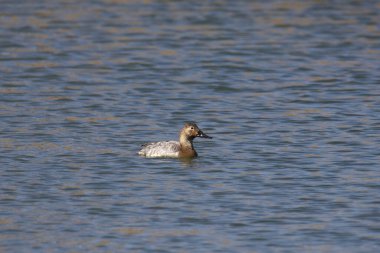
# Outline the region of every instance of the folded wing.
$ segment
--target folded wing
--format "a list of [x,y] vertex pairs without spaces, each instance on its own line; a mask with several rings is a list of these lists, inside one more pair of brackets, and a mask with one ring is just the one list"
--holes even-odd
[[149,157],[178,157],[178,154],[180,150],[180,146],[179,142],[175,141],[160,141],[162,142],[147,143],[142,145],[142,149],[138,152],[139,155]]

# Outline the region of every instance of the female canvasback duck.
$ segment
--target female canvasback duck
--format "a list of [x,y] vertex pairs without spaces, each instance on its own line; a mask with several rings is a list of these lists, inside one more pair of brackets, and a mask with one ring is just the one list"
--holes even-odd
[[198,137],[211,139],[213,138],[203,133],[199,128],[194,122],[186,122],[183,128],[181,129],[179,137],[179,142],[175,141],[164,141],[144,144],[142,149],[138,152],[139,155],[151,158],[160,158],[158,157],[167,158],[190,158],[197,157],[197,153],[194,148],[193,143],[194,138]]

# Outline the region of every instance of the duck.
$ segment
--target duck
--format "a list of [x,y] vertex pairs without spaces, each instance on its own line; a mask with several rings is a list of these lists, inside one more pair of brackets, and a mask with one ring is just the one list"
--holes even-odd
[[193,140],[197,137],[203,138],[212,139],[212,137],[206,134],[199,128],[195,122],[185,122],[185,123],[179,134],[179,141],[165,141],[155,142],[143,144],[141,149],[138,153],[138,155],[149,158],[194,158],[198,156],[193,144]]

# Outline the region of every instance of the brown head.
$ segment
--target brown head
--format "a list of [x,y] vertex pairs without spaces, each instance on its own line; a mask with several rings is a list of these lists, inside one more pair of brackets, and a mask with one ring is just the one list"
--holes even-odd
[[180,133],[180,143],[181,149],[179,153],[179,157],[182,158],[190,158],[197,157],[197,153],[194,148],[193,145],[193,139],[197,137],[206,138],[211,138],[209,139],[213,138],[203,133],[199,128],[194,122],[186,122]]
[[194,122],[186,122],[180,133],[181,137],[186,136],[186,140],[187,139],[191,141],[195,138],[198,137],[203,138],[207,138],[211,139],[213,138],[207,135],[201,130],[199,128]]

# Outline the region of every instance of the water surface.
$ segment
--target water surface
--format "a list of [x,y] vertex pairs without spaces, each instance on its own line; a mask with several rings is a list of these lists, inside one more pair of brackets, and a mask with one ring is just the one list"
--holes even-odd
[[[380,5],[375,1],[207,1],[123,1],[119,0],[63,1],[1,1],[0,14],[0,251],[9,252],[323,252],[375,252],[380,246],[380,98]],[[189,162],[173,159],[144,159],[135,154],[144,142],[176,139],[183,121],[194,120],[213,140],[196,139],[195,144],[200,157]]]

